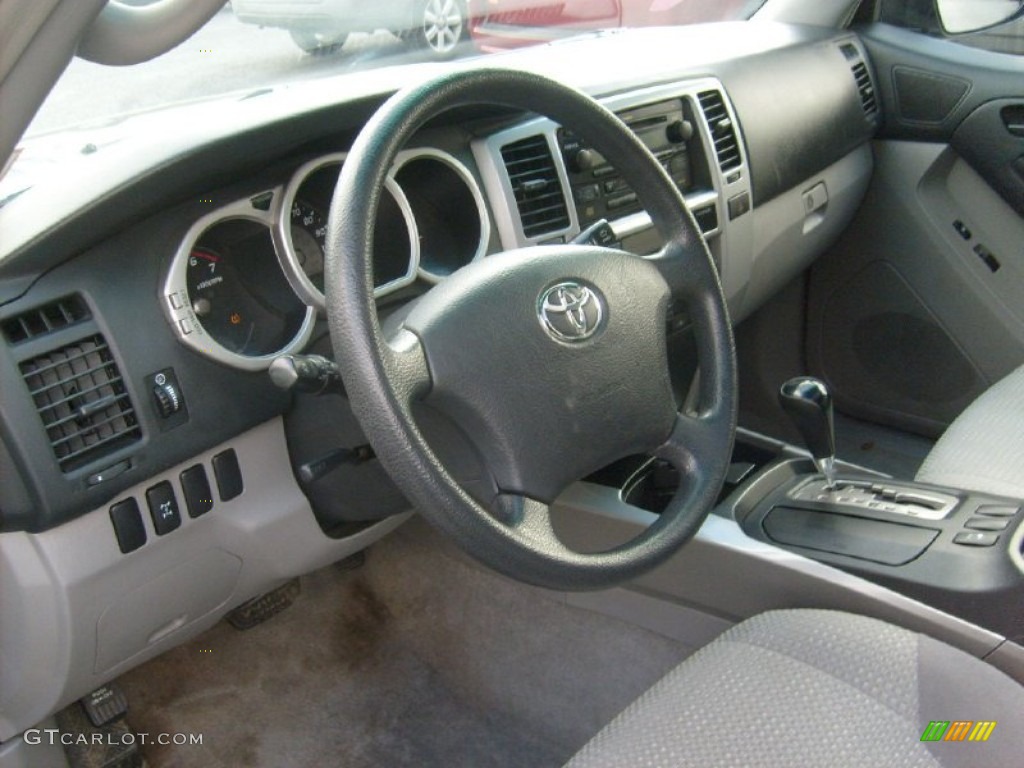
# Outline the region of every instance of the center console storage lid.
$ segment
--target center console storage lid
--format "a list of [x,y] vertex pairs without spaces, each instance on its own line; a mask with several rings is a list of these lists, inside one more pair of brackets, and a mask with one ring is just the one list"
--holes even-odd
[[769,539],[780,544],[831,553],[894,566],[908,563],[923,553],[939,534],[938,530],[821,511],[785,506],[774,506],[761,523]]

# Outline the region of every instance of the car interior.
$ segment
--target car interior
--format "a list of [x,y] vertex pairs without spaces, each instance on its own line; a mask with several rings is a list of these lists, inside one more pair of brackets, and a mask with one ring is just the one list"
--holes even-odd
[[[135,114],[65,141],[89,143],[59,172],[0,192],[0,766],[577,766],[1019,766],[1024,687],[1024,11],[1014,8],[979,32],[949,33],[933,0],[766,0],[744,21],[597,31],[518,50],[321,77]],[[171,0],[140,8],[99,0],[1,4],[0,146],[9,180],[51,137],[20,141],[26,125],[72,56],[126,67],[182,43],[224,3]]]

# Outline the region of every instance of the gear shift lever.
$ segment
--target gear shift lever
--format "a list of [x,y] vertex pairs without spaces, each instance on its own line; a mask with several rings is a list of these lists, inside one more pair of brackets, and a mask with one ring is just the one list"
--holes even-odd
[[780,404],[798,428],[810,452],[819,471],[824,475],[827,487],[831,490],[835,484],[835,449],[833,408],[831,395],[823,381],[813,377],[802,376],[785,381],[779,392]]

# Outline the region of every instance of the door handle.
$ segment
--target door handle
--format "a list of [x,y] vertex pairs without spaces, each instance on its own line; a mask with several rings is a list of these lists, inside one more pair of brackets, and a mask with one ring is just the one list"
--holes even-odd
[[1019,137],[1024,138],[1024,104],[1005,106],[1001,109],[1000,114],[1006,129],[1012,134]]

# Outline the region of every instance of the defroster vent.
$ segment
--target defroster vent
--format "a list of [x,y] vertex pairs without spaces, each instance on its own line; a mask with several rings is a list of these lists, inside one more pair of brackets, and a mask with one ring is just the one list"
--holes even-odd
[[141,437],[141,431],[129,396],[114,358],[102,335],[98,334],[21,363],[20,369],[41,419],[54,454],[62,471],[67,472],[115,451]]
[[518,208],[524,234],[528,237],[535,237],[564,229],[569,226],[569,217],[562,187],[559,181],[550,146],[545,136],[537,135],[503,146],[501,152]]
[[18,344],[73,325],[89,317],[89,310],[80,295],[70,295],[4,320],[2,324],[3,333],[9,343]]
[[708,90],[698,94],[698,99],[708,125],[714,145],[716,155],[720,169],[724,172],[740,166],[742,161],[735,128],[727,110],[722,94],[717,90]]

